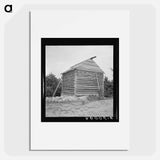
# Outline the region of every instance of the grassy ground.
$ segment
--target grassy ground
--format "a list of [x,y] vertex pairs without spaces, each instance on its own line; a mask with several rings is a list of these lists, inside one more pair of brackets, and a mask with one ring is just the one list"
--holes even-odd
[[46,104],[46,117],[89,117],[87,116],[92,117],[112,117],[113,115],[113,100],[112,98],[108,98],[103,100],[81,101],[75,101],[63,102],[59,102],[47,101]]

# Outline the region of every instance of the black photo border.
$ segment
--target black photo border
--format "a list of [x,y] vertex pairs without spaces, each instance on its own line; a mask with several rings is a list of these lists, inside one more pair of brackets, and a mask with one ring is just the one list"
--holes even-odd
[[[119,122],[119,38],[41,38],[41,122]],[[87,121],[86,118],[87,117],[46,117],[45,114],[45,88],[46,64],[46,59],[45,46],[50,46],[48,45],[57,46],[63,46],[74,45],[78,46],[97,45],[113,45],[113,71],[114,69],[113,76],[113,84],[114,82],[113,89],[114,87],[113,94],[113,118],[106,117],[105,119],[98,119],[93,117],[91,118],[88,117]]]

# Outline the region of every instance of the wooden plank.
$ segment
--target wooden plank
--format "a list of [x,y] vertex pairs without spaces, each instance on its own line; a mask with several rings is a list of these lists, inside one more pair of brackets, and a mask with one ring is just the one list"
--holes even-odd
[[77,93],[79,91],[85,91],[83,92],[90,91],[98,91],[98,89],[96,88],[94,89],[77,89]]
[[74,94],[74,92],[72,92],[64,91],[63,94]]
[[62,87],[61,92],[61,96],[63,96],[63,74],[62,76]]
[[77,71],[75,69],[75,76],[74,80],[75,78],[74,83],[74,93],[76,96],[77,84]]
[[68,90],[66,90],[62,93],[70,93],[74,94],[74,91]]
[[64,74],[63,75],[63,95],[73,95],[74,93],[74,71],[69,71],[71,72],[68,72]]
[[57,90],[61,82],[61,79],[60,79],[58,84],[53,94],[53,98],[54,97]]
[[[75,94],[80,96],[81,94],[81,96],[94,95],[98,95],[98,93],[79,93]],[[70,93],[70,95],[71,95],[71,94]]]
[[99,91],[100,91],[100,88],[98,78],[96,73],[96,78]]

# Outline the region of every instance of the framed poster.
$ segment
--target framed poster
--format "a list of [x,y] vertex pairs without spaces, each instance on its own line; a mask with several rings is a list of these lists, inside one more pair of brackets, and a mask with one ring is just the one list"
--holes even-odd
[[[41,41],[41,110],[41,121],[44,122],[119,122],[119,38],[42,38]],[[64,66],[68,66],[74,63],[74,61],[79,63],[70,67],[69,69],[63,70]],[[81,62],[78,62],[78,58],[80,59]],[[99,65],[95,62],[98,61]],[[102,66],[103,69],[99,68]],[[87,58],[84,60],[85,56]]]
[[121,10],[71,10],[35,10],[30,12],[30,92],[30,150],[67,150],[71,151],[88,150],[123,150],[125,151],[129,149],[129,12]]

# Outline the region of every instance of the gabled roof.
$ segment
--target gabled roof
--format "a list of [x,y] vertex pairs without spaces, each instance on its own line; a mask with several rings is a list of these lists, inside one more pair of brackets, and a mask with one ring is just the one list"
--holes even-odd
[[63,74],[76,69],[78,70],[82,70],[96,72],[104,73],[102,70],[96,63],[93,59],[94,58],[89,58],[91,59],[88,59],[77,64],[71,67],[69,67],[71,68],[66,71],[61,74]]

